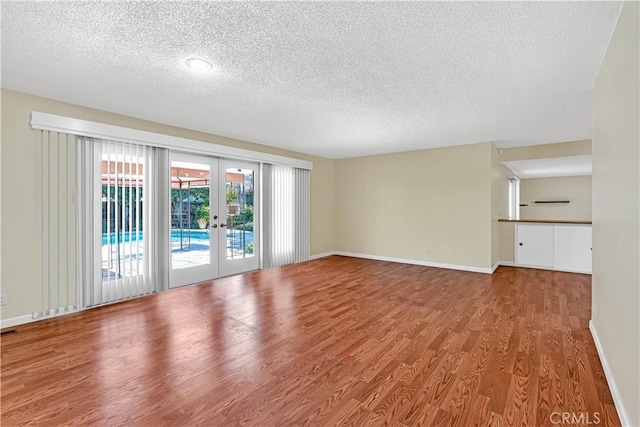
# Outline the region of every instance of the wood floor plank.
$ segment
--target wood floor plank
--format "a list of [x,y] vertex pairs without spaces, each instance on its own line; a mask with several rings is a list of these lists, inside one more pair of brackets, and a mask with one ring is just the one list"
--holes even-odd
[[0,421],[3,426],[235,426],[324,425],[467,426],[549,425],[551,412],[597,413],[605,426],[621,425],[588,327],[591,293],[590,275],[501,267],[491,275],[334,256],[231,277],[22,326],[1,338]]

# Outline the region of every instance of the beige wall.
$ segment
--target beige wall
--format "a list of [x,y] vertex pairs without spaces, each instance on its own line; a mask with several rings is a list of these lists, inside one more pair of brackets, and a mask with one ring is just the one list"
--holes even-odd
[[485,268],[491,267],[492,250],[491,221],[491,157],[492,143],[478,144],[339,160],[336,161],[335,199],[336,235],[337,250],[348,252]]
[[599,338],[604,356],[604,364],[608,366],[624,408],[623,419],[629,425],[640,426],[640,274],[639,270],[640,250],[640,155],[639,58],[640,46],[639,39],[640,3],[626,1],[623,6],[616,28],[595,83],[593,98],[593,228],[592,325]]
[[[522,179],[520,185],[520,198],[521,204],[528,204],[528,206],[520,208],[520,219],[577,220],[590,221],[592,216],[591,189],[592,181],[591,176],[578,176],[576,177],[562,177]],[[534,200],[569,200],[570,204],[533,204]]]
[[181,137],[313,161],[314,169],[311,174],[311,253],[316,254],[334,250],[334,217],[333,194],[335,173],[333,160],[264,146],[160,124],[2,89],[2,129],[1,133],[2,159],[1,180],[2,202],[2,236],[1,285],[3,293],[8,293],[10,303],[2,308],[1,318],[5,319],[29,314],[40,310],[40,285],[39,240],[37,232],[37,201],[34,193],[36,186],[36,169],[35,138],[38,133],[29,128],[30,114],[33,110]]
[[523,147],[507,148],[503,149],[500,158],[500,162],[560,157],[586,155],[590,155],[592,151],[591,140],[584,140],[580,141],[576,141],[557,143],[545,144]]
[[499,251],[500,261],[507,262],[515,262],[515,223],[511,222],[500,222],[499,225],[499,238],[500,242]]

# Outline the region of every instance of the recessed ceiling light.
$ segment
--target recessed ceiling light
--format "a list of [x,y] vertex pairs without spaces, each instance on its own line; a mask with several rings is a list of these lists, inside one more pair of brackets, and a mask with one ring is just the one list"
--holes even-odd
[[204,59],[200,58],[192,57],[194,58],[189,58],[185,60],[185,65],[191,70],[197,72],[205,72],[211,70],[213,67],[212,63]]

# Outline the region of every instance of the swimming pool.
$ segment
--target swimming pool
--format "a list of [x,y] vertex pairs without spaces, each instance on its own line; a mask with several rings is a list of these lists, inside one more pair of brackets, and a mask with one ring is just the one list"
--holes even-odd
[[[172,230],[171,235],[172,240],[178,240],[181,236],[186,239],[190,236],[191,240],[209,241],[209,232],[200,230],[183,230],[182,232],[178,230]],[[143,231],[128,233],[130,232],[118,233],[118,243],[126,243],[139,241],[142,242],[143,238]],[[116,233],[112,233],[106,234],[105,232],[102,237],[102,245],[112,244],[116,244]],[[232,237],[232,232],[236,240],[242,232],[238,230],[230,231],[227,231],[227,238]],[[253,232],[247,231],[245,233],[245,242],[252,242],[253,238]]]
[[[186,238],[190,236],[192,240],[209,240],[209,234],[207,231],[197,230],[184,230],[182,233],[177,230],[172,230],[171,236],[172,240],[177,239],[181,237]],[[118,243],[123,243],[134,242],[143,240],[143,231],[138,232],[124,232],[118,233]],[[107,243],[114,244],[116,243],[116,233],[110,233],[108,234],[104,233],[102,237],[102,245],[106,245]]]

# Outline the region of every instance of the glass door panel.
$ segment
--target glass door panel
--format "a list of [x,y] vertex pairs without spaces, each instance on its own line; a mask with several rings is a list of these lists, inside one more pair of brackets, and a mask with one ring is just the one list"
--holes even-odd
[[171,239],[171,275],[170,288],[218,278],[218,266],[217,193],[218,189],[217,176],[217,160],[205,157],[176,154],[171,154],[171,193],[170,197]]
[[[219,179],[220,183],[219,206],[223,208],[219,210],[220,219],[225,217],[226,221],[220,223],[221,234],[219,243],[220,275],[225,276],[244,272],[259,269],[258,238],[259,234],[258,191],[258,165],[254,164],[225,160],[219,160]],[[223,235],[222,230],[226,230]]]

